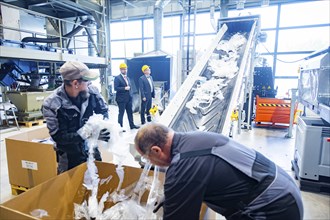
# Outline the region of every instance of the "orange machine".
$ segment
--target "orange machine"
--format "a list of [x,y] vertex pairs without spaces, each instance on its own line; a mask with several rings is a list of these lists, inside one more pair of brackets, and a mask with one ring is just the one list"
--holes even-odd
[[[290,122],[290,116],[291,100],[280,99],[272,98],[260,98],[257,94],[256,99],[256,114],[255,119],[256,125],[264,125],[260,123],[264,122],[271,123],[271,125],[280,124],[289,124]],[[295,115],[297,111],[297,103],[295,104],[294,115]]]

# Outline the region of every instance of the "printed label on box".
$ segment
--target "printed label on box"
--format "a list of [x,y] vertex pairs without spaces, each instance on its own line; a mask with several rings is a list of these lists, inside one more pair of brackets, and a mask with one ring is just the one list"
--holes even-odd
[[36,101],[43,101],[44,100],[44,96],[37,96],[36,99]]
[[38,170],[38,166],[36,162],[29,161],[23,160],[22,161],[22,167],[27,169]]

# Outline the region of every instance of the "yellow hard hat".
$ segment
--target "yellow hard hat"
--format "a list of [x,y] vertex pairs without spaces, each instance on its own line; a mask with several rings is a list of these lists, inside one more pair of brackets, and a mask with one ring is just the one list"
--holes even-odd
[[143,65],[141,69],[142,69],[143,73],[146,69],[150,68],[148,65]]
[[121,63],[119,66],[120,69],[126,69],[127,67],[128,66],[124,63]]

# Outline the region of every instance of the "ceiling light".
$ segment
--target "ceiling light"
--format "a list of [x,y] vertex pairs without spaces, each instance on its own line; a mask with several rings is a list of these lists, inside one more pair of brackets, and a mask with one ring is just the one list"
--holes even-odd
[[243,10],[244,8],[244,6],[245,0],[239,0],[237,1],[237,5],[236,9],[239,10]]

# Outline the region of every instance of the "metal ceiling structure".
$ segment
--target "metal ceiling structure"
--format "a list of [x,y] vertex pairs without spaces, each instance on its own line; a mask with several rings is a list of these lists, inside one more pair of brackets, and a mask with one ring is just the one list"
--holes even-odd
[[22,8],[28,9],[34,11],[54,17],[61,18],[76,17],[78,16],[93,15],[93,11],[100,14],[102,10],[102,6],[98,4],[88,0],[78,0],[74,1],[64,0],[11,0],[0,0],[0,2],[4,2]]

